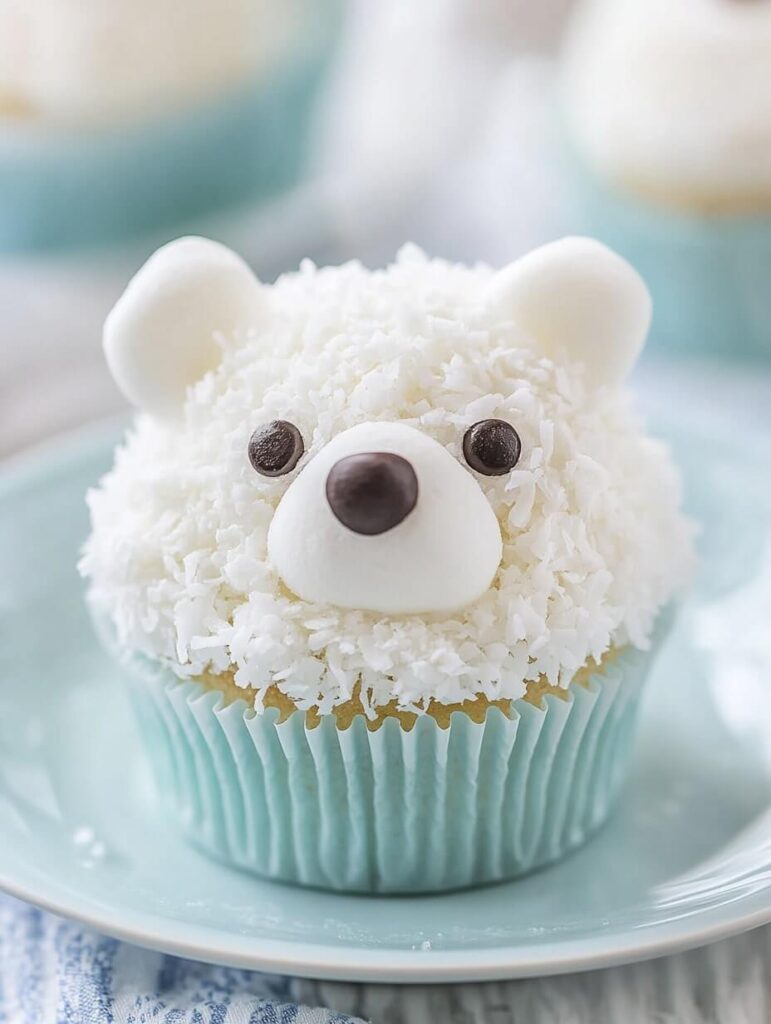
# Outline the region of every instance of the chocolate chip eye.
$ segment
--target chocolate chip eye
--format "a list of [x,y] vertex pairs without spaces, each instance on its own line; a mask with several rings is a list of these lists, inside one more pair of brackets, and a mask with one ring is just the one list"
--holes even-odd
[[298,428],[293,424],[284,420],[275,420],[256,429],[249,440],[248,454],[251,464],[256,471],[264,476],[275,477],[289,473],[297,464],[304,452],[304,443]]
[[512,425],[500,419],[486,419],[471,426],[466,432],[463,439],[463,452],[468,465],[478,473],[489,476],[503,475],[510,471],[518,462],[521,452],[521,439]]

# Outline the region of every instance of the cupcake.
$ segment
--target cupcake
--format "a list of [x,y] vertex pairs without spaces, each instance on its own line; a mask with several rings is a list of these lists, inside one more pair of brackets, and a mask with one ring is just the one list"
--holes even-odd
[[302,164],[311,105],[330,47],[336,0],[313,6],[308,0],[231,0],[217,5],[210,0],[46,0],[40,3],[0,5],[0,252],[113,240],[169,226],[208,212],[273,193],[294,180]]
[[647,280],[657,306],[651,338],[669,351],[771,357],[771,303],[766,282],[771,270],[771,91],[767,84],[771,58],[771,4],[733,0],[583,0],[568,33],[562,63],[562,96],[575,184],[576,225],[601,237],[633,262]]
[[273,879],[353,892],[425,892],[507,879],[563,856],[604,822],[623,779],[643,683],[690,564],[690,529],[680,512],[680,483],[664,445],[647,437],[629,405],[623,383],[644,342],[652,308],[644,282],[626,262],[594,240],[574,238],[544,246],[498,272],[432,260],[408,246],[387,270],[370,272],[356,262],[322,270],[307,262],[271,286],[260,284],[237,255],[212,241],[188,237],[161,248],[133,278],[104,325],[106,359],[118,385],[140,411],[109,472],[88,497],[93,528],[80,561],[98,630],[121,663],[164,800],[191,840],[217,859]]

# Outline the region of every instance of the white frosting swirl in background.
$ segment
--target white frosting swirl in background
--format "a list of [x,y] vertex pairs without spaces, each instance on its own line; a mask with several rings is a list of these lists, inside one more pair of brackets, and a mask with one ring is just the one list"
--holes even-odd
[[673,203],[712,208],[771,206],[771,2],[759,0],[589,0],[580,7],[567,38],[563,61],[564,96],[568,119],[580,149],[595,169],[627,187]]
[[285,43],[299,4],[293,0],[285,4],[264,0],[119,0],[0,0],[0,112],[39,117],[55,123],[90,122],[121,116],[149,113],[233,86],[255,74]]

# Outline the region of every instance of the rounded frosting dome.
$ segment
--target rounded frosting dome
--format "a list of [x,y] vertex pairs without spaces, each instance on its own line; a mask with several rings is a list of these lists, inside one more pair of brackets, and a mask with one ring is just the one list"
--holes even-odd
[[581,151],[600,172],[633,191],[686,206],[726,209],[771,205],[771,92],[768,75],[771,64],[771,3],[759,0],[587,0],[579,6],[563,54],[563,97],[570,126]]
[[46,118],[53,122],[85,122],[137,113],[146,114],[233,86],[252,75],[275,50],[294,16],[270,0],[128,0],[12,0],[0,4],[0,108]]
[[[474,697],[519,698],[530,679],[566,685],[579,668],[616,645],[646,646],[657,614],[684,582],[690,567],[690,528],[680,513],[680,483],[664,446],[646,436],[620,381],[588,370],[596,350],[560,350],[551,334],[547,350],[517,322],[522,274],[507,306],[502,273],[430,260],[409,246],[387,270],[370,272],[357,263],[321,270],[308,263],[260,291],[251,327],[217,335],[221,360],[189,387],[175,417],[141,413],[116,457],[115,466],[88,496],[93,528],[81,562],[96,610],[112,619],[121,646],[162,659],[184,677],[231,672],[237,684],[257,690],[257,707],[269,686],[278,687],[300,707],[327,712],[359,690],[366,710],[395,700],[406,709]],[[628,298],[618,305],[618,342],[638,347],[650,304],[635,275],[621,260],[598,276],[582,274],[597,294],[602,282]],[[504,421],[520,441],[503,472],[479,472],[463,455],[468,429],[485,421]],[[581,239],[555,244],[548,280],[566,287],[565,244],[585,268],[593,253],[602,267],[609,251]],[[607,316],[614,304],[576,299],[576,319]],[[256,431],[260,438],[275,438],[275,450],[249,451]],[[372,509],[372,488],[381,488],[385,509]]]

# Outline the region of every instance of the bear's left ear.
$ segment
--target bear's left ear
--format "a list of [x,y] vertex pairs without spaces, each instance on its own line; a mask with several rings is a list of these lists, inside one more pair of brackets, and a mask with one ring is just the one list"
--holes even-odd
[[189,237],[178,239],[157,250],[131,280],[105,322],[103,340],[107,364],[118,386],[132,403],[151,414],[162,417],[172,416],[181,408],[187,388],[216,366],[221,354],[214,335],[250,328],[263,298],[260,283],[243,260],[225,246],[204,238]]
[[489,305],[505,318],[514,320],[549,357],[574,359],[584,364],[588,380],[592,386],[618,383],[626,376],[638,358],[650,326],[652,311],[651,297],[643,280],[628,262],[599,242],[590,238],[568,237],[541,247],[499,271],[489,285]]

